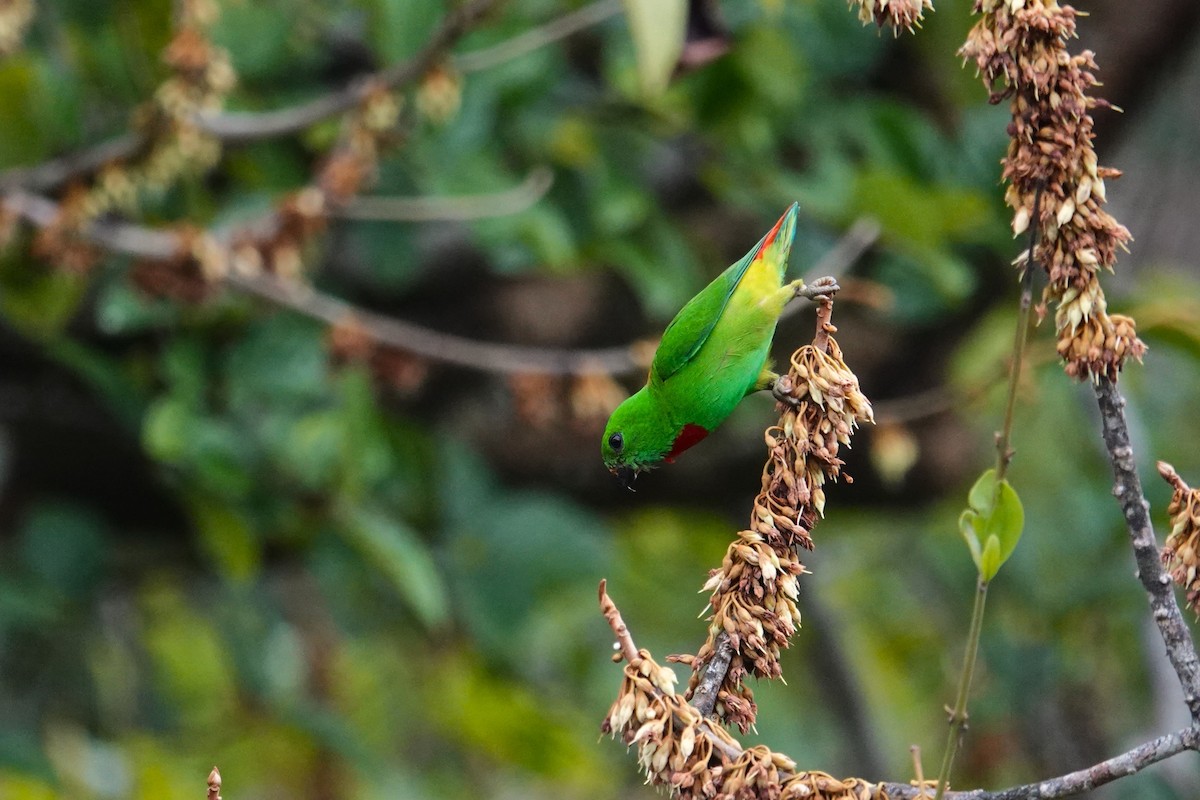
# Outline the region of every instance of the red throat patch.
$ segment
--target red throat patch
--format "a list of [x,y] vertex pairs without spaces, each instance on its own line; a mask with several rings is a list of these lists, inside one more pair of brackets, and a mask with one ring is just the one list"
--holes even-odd
[[669,453],[663,459],[668,463],[673,463],[676,457],[705,438],[710,432],[701,426],[688,422],[682,429],[676,438]]
[[774,242],[787,216],[786,214],[779,219],[771,230],[766,235],[763,239],[761,244],[757,249],[754,256],[755,259]]

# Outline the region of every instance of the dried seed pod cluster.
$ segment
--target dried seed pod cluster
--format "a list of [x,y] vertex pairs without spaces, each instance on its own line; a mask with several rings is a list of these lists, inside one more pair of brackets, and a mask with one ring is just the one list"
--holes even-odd
[[775,390],[782,411],[779,423],[766,431],[765,438],[769,453],[749,527],[729,546],[720,569],[713,571],[703,589],[712,593],[709,637],[697,654],[671,657],[694,668],[688,695],[694,694],[704,668],[716,654],[720,634],[728,636],[734,652],[714,709],[717,717],[746,731],[754,721],[757,711],[751,690],[742,681],[746,674],[768,678],[780,677],[779,655],[800,624],[798,576],[806,572],[797,549],[813,547],[810,532],[825,508],[824,483],[839,477],[843,463],[838,454],[860,422],[873,422],[871,406],[833,337],[821,336],[824,346],[808,345],[793,353],[789,374],[781,376]]
[[181,176],[200,173],[214,166],[220,158],[221,146],[218,139],[204,130],[198,122],[198,114],[219,112],[236,82],[236,76],[227,51],[209,40],[208,32],[220,13],[213,0],[188,0],[179,5],[174,35],[162,53],[162,60],[171,74],[155,91],[153,103],[142,112],[138,125],[148,136],[151,143],[143,157],[134,164],[110,163],[97,177],[86,199],[86,215],[92,218],[112,209],[133,210],[143,192],[160,193],[172,186]]
[[243,275],[255,275],[265,271],[290,279],[298,278],[302,275],[306,251],[313,239],[327,227],[330,213],[360,192],[375,176],[380,153],[398,123],[401,100],[384,86],[376,86],[366,91],[358,107],[345,115],[339,140],[325,160],[312,183],[288,194],[277,204],[274,213],[234,238],[227,267]]
[[761,745],[744,750],[723,728],[710,724],[679,694],[674,693],[674,673],[656,663],[644,649],[636,660],[626,665],[620,693],[602,723],[601,730],[638,749],[638,762],[651,784],[667,787],[673,796],[690,800],[740,800],[744,798],[775,798],[783,800],[887,800],[883,787],[855,778],[839,780],[822,772],[797,772],[794,761]]
[[1161,461],[1157,464],[1160,475],[1175,489],[1167,510],[1171,525],[1171,530],[1161,554],[1162,561],[1174,582],[1185,589],[1187,605],[1200,616],[1200,489],[1193,489],[1187,485],[1170,464]]
[[858,17],[865,25],[873,22],[880,28],[891,26],[894,35],[898,35],[901,30],[907,30],[911,33],[915,27],[919,27],[926,9],[933,11],[932,0],[850,0],[850,7],[858,6]]
[[435,125],[443,125],[450,121],[457,113],[461,105],[462,93],[462,77],[448,62],[433,67],[424,77],[416,92],[415,103],[418,112]]
[[[1013,230],[1018,236],[1034,224],[1040,236],[1033,257],[1050,276],[1041,310],[1054,301],[1059,355],[1064,359],[1066,372],[1072,377],[1115,380],[1127,356],[1140,358],[1145,349],[1130,318],[1107,315],[1105,296],[1097,276],[1102,269],[1113,269],[1118,252],[1131,238],[1128,230],[1103,209],[1106,200],[1104,179],[1120,176],[1118,170],[1097,166],[1091,110],[1109,104],[1088,94],[1096,84],[1094,55],[1088,50],[1072,56],[1066,43],[1075,36],[1075,10],[1051,0],[976,0],[974,10],[983,17],[973,27],[959,54],[976,65],[994,104],[1010,97],[1009,149],[1003,163],[1003,177],[1008,183],[1005,200],[1014,211]],[[1027,253],[1016,261],[1025,268]]]

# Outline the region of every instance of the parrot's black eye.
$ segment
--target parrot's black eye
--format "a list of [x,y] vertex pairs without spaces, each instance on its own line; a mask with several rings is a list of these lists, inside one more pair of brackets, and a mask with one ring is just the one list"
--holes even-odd
[[608,440],[609,447],[615,452],[620,452],[623,446],[623,436],[619,431],[611,435]]

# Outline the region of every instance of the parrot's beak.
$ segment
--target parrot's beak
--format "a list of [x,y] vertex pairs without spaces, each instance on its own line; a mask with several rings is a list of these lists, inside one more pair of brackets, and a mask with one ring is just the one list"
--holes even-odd
[[624,487],[632,492],[636,491],[633,485],[637,477],[638,473],[635,468],[627,466],[611,467],[610,471],[620,482]]

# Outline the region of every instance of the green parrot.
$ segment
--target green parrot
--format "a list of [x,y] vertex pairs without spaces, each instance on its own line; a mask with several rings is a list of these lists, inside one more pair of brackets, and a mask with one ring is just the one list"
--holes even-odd
[[629,489],[640,472],[671,461],[702,440],[726,419],[746,394],[772,387],[777,376],[768,366],[769,350],[777,322],[785,306],[796,296],[812,297],[837,290],[831,278],[806,287],[803,279],[784,284],[787,261],[795,231],[798,205],[794,203],[754,248],[685,304],[666,329],[654,357],[645,386],[624,401],[613,411],[601,439],[603,465]]

